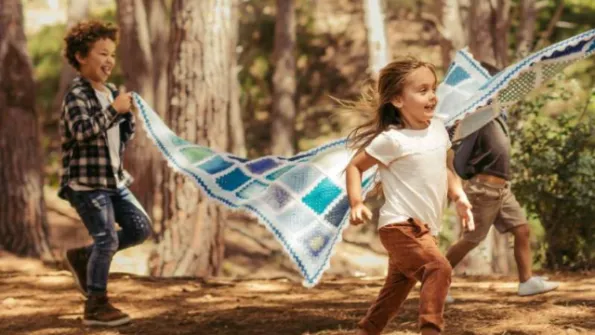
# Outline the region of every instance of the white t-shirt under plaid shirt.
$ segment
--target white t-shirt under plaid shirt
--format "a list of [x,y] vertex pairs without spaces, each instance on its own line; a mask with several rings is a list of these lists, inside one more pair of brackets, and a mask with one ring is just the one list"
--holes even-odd
[[[121,163],[120,152],[120,130],[119,123],[114,123],[107,131],[107,139],[110,161],[114,172],[114,177],[119,188],[123,186],[123,181],[118,179],[117,172]],[[107,91],[102,91],[94,89],[95,94],[103,110],[106,108],[114,101],[111,92],[106,88]],[[75,181],[69,183],[69,186],[74,190],[80,191],[93,190],[93,188],[77,184]]]
[[391,128],[379,134],[364,150],[381,163],[378,168],[385,196],[385,202],[380,211],[379,228],[389,224],[403,222],[410,218],[416,218],[429,225],[432,235],[437,235],[440,229],[442,215],[446,203],[447,191],[447,167],[446,163],[447,151],[452,145],[442,119],[435,117],[427,128],[419,130]]
[[[120,163],[120,131],[119,124],[115,123],[114,125],[107,130],[107,134],[110,160],[113,170],[117,172],[119,169]],[[96,89],[95,90],[96,95],[103,109],[107,108],[113,101],[112,93],[108,91],[100,91]],[[119,185],[122,182],[118,180],[117,173],[115,173],[115,177]]]

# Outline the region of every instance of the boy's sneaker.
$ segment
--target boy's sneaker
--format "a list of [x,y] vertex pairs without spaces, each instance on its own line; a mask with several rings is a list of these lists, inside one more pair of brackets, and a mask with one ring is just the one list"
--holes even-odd
[[88,259],[87,252],[85,248],[77,248],[65,251],[64,259],[68,268],[72,274],[77,288],[85,297],[88,295],[86,287],[87,271],[87,267]]
[[126,324],[130,322],[130,317],[125,313],[120,310],[109,303],[107,295],[105,293],[101,294],[90,294],[85,304],[83,323],[84,325],[93,326],[118,326]]
[[557,282],[548,281],[547,278],[536,276],[534,276],[525,282],[519,283],[518,292],[518,296],[529,296],[548,292],[556,289],[559,287],[559,283]]

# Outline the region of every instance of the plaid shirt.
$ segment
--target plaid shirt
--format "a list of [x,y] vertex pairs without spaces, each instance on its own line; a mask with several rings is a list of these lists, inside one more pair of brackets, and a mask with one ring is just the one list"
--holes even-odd
[[[80,76],[74,79],[63,100],[60,127],[62,161],[61,182],[59,195],[64,198],[63,191],[70,181],[79,185],[99,189],[117,189],[117,181],[122,181],[127,187],[133,180],[120,164],[118,171],[114,171],[111,164],[107,139],[107,130],[113,126],[120,126],[120,157],[122,157],[126,142],[132,138],[135,130],[134,118],[132,113],[120,114],[111,106],[103,110],[92,86],[87,80]],[[118,96],[118,92],[113,84],[106,84],[114,97]]]

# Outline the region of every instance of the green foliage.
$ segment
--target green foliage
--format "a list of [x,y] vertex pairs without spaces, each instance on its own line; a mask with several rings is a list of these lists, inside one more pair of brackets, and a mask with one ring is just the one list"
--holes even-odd
[[[568,102],[573,94],[558,84],[556,90],[541,94],[532,99],[521,102],[511,116],[519,122],[513,129],[513,166],[515,170],[514,191],[520,202],[524,204],[530,213],[540,220],[545,232],[544,241],[546,250],[545,254],[545,266],[551,269],[591,269],[595,263],[595,159],[594,124],[585,103],[571,106],[558,111],[555,117],[546,116],[544,112],[550,106],[563,106],[559,102]],[[552,82],[550,89],[557,86]]]
[[[569,38],[573,36],[595,28],[595,1],[587,0],[565,0],[562,14],[559,21],[552,31],[547,41],[541,41],[543,33],[547,31],[553,17],[559,5],[560,0],[547,0],[537,2],[538,8],[536,22],[536,30],[534,34],[533,48],[541,48],[553,43]],[[566,74],[578,79],[585,85],[589,87],[595,85],[595,58],[592,57],[581,63],[581,67],[574,67],[575,70]],[[510,46],[509,54],[513,62],[516,55],[518,29],[520,24],[520,0],[513,0],[511,19],[511,27],[509,36]]]

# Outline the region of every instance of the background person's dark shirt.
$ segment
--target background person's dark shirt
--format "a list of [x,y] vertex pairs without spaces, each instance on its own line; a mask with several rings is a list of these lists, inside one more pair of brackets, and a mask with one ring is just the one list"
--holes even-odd
[[506,126],[506,122],[500,117],[492,121],[480,129],[469,160],[467,164],[469,168],[477,174],[481,173],[491,175],[505,179],[510,181],[510,143],[508,135],[508,130],[503,130]]

